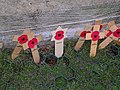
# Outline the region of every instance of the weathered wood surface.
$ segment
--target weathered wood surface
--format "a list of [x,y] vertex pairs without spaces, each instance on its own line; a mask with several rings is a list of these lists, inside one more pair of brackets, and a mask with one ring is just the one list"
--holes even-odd
[[120,22],[120,0],[0,0],[0,39],[4,41],[4,46],[6,47],[14,45],[14,43],[12,43],[12,35],[22,33],[22,30],[25,28],[29,28],[33,29],[36,33],[36,35],[42,32],[44,40],[49,40],[51,36],[50,31],[54,30],[60,25],[64,28],[74,29],[83,26],[82,24],[86,24],[85,23],[94,21],[96,19],[102,18],[103,20],[103,22],[107,22],[111,20],[115,20],[117,23],[118,25]]

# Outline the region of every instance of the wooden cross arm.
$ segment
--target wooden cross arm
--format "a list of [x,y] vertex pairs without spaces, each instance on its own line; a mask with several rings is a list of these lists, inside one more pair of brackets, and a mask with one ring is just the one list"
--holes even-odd
[[119,38],[113,36],[113,34],[110,35],[110,36],[105,39],[101,44],[100,42],[99,49],[103,49],[104,48],[110,43],[114,40],[119,41]]
[[105,35],[107,35],[109,31],[107,30],[105,30],[103,31]]
[[[42,35],[38,35],[36,38],[39,44],[40,41],[42,41]],[[34,36],[34,32],[32,32],[28,35],[29,39],[28,37],[29,40],[33,38]],[[28,46],[28,42],[24,44],[23,45],[23,49],[25,50],[29,48]]]
[[[12,41],[18,41],[18,39],[20,35],[14,35]],[[25,34],[29,34],[31,31],[28,29],[26,29],[24,30],[22,35]]]
[[[86,36],[86,40],[92,40],[91,34],[93,33],[87,33]],[[105,38],[105,33],[104,32],[100,32],[99,37],[100,35],[100,39]]]
[[114,21],[112,21],[108,23],[109,29],[109,30],[114,31],[118,29],[118,27],[116,26]]
[[119,28],[115,25],[111,27],[110,26],[109,30],[113,31],[113,32]]
[[36,37],[36,38],[38,42],[42,41],[42,35],[41,34]]
[[81,31],[79,30],[75,32],[75,36],[80,36],[80,34],[84,31],[91,31],[92,27],[92,25],[86,24],[84,30]]
[[19,36],[18,35],[14,35],[12,41],[18,41]]
[[115,25],[115,21],[110,21],[108,24],[109,28]]
[[101,25],[102,21],[103,20],[96,20],[95,23],[95,25]]

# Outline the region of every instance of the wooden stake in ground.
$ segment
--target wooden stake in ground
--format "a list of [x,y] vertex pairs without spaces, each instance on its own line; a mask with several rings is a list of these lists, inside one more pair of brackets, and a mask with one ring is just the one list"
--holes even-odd
[[56,30],[57,31],[53,31],[51,32],[53,36],[51,40],[51,41],[55,41],[55,55],[58,59],[59,58],[63,55],[64,47],[64,38],[68,37],[66,35],[67,29],[63,29],[59,26]]
[[103,49],[104,48],[108,45],[110,44],[108,43],[112,43],[110,42],[115,41],[120,42],[120,28],[119,28],[116,26],[114,21],[112,21],[108,23],[109,28],[109,32],[106,34],[108,35],[106,39],[99,45],[99,49]]
[[3,42],[1,40],[0,42],[0,48],[4,47],[3,46]]
[[18,41],[18,43],[12,54],[12,59],[15,59],[19,54],[22,49],[26,50],[26,49],[30,48],[32,52],[33,58],[35,63],[38,64],[40,60],[40,59],[37,47],[36,45],[40,42],[42,38],[41,39],[41,35],[38,35],[35,39],[34,36],[34,32],[33,32],[29,30],[25,30],[21,36],[15,35],[13,39],[13,41]]
[[79,51],[83,44],[84,44],[86,36],[86,33],[90,33],[92,28],[92,25],[88,25],[88,23],[85,27],[84,31],[77,31],[75,34],[75,36],[80,36],[80,38],[79,38],[77,43],[76,44],[74,48],[76,51]]
[[28,34],[28,38],[29,42],[28,40],[28,46],[27,44],[24,48],[23,46],[24,50],[30,48],[32,53],[33,58],[35,63],[38,64],[40,62],[40,58],[37,46],[38,43],[42,41],[42,35],[38,35],[37,37],[34,37],[34,32]]
[[100,28],[100,25],[94,25],[93,27],[93,31],[91,33],[87,33],[86,36],[86,40],[92,40],[91,45],[90,53],[90,57],[95,57],[96,56],[96,52],[97,48],[98,40],[104,38],[105,37],[104,32],[99,32]]

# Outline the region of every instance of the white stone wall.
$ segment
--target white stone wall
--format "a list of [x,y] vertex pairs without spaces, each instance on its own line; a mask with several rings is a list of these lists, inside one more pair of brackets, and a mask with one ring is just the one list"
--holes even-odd
[[[12,46],[13,44],[12,42],[11,44],[12,35],[16,34],[20,34],[24,28],[31,28],[34,32],[35,30],[36,35],[41,33],[42,35],[43,33],[44,40],[49,40],[50,38],[50,31],[55,30],[59,25],[63,27],[64,28],[68,28],[70,29],[68,35],[70,37],[73,37],[73,32],[75,32],[76,28],[84,28],[84,24],[92,22],[91,23],[96,19],[103,19],[103,22],[107,22],[111,20],[115,20],[118,25],[120,21],[120,0],[0,0],[0,39],[4,40],[6,48],[8,44]],[[71,35],[70,33],[72,33],[72,36]]]

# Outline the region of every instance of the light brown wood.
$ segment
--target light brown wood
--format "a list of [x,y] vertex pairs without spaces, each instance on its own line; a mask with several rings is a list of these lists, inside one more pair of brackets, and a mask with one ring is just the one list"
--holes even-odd
[[[27,33],[28,39],[28,41],[32,39],[34,36],[34,32],[30,31],[32,32]],[[24,50],[28,49],[28,42],[27,42],[23,44],[23,48]]]
[[23,48],[21,44],[18,43],[14,50],[12,54],[12,57],[13,61],[17,56],[18,58],[18,56],[22,49]]
[[101,39],[105,38],[106,34],[104,32],[100,32],[99,37],[100,35],[100,39]]
[[106,47],[109,43],[113,41],[112,37],[114,36],[112,35],[111,35],[105,39],[99,46],[99,49],[102,49]]
[[[18,41],[18,38],[21,36],[19,35],[14,35],[12,41]],[[25,29],[22,34],[22,35],[30,33],[30,30],[29,29]]]
[[37,46],[36,46],[32,49],[31,50],[34,62],[37,64],[40,62],[40,58]]
[[39,41],[38,42],[42,41],[42,35],[39,35],[35,38]]
[[92,38],[91,37],[91,33],[87,33],[86,36],[86,40],[91,40]]
[[[31,50],[34,62],[37,64],[40,62],[40,58],[37,46],[38,45],[34,46],[34,48],[31,48]],[[30,39],[34,38],[34,32],[30,32],[28,35],[28,40],[32,40]],[[41,38],[38,34],[37,40],[41,40]],[[23,48],[26,49],[28,48],[28,44]]]
[[[90,57],[95,57],[96,55],[97,45],[98,41],[92,41],[91,44],[90,53]],[[94,25],[93,30],[94,31],[99,31],[100,29],[100,25]],[[95,23],[97,24],[101,24],[101,20],[100,20]],[[100,36],[100,38],[101,38],[101,37]]]
[[[92,35],[92,31],[91,33],[87,33],[86,36],[86,40],[92,40],[91,44],[90,53],[90,57],[95,57],[96,55],[97,49],[98,39],[97,41],[93,41],[91,35]],[[95,31],[99,31],[100,29],[100,25],[97,24],[101,24],[101,21],[97,21],[93,27],[93,33]],[[101,39],[105,37],[105,36],[104,32],[100,32],[99,34],[100,38]]]
[[105,36],[107,35],[109,31],[107,30],[102,31],[104,32]]
[[79,38],[79,39],[76,44],[74,48],[76,51],[79,51],[83,44],[84,44],[85,40],[85,38]]
[[100,29],[100,25],[95,25],[94,24],[93,31],[99,31]]
[[[104,48],[108,45],[110,44],[108,43],[111,43],[113,41],[119,45],[119,38],[118,38],[114,36],[113,35],[112,33],[111,35],[104,40],[99,46],[99,49],[103,49]],[[115,23],[116,22],[112,21],[108,23],[109,29],[110,30],[113,32],[117,30],[118,28],[115,24]],[[106,34],[109,32],[107,30],[103,32]]]
[[91,44],[90,53],[90,57],[95,57],[96,55],[96,53],[98,41],[92,41]]
[[[99,31],[100,27],[100,25],[94,25],[93,30],[94,31]],[[86,36],[86,40],[91,40],[92,38],[91,37],[91,33],[87,33]]]
[[14,35],[12,41],[18,41],[19,36],[18,35]]
[[114,25],[108,29],[112,31],[113,31],[113,32],[117,30],[119,28],[115,25]]
[[[13,60],[17,57],[23,48],[23,45],[22,45],[18,43],[14,50],[13,51],[12,56],[11,56]],[[15,35],[13,39],[13,41],[18,41],[18,37],[20,36],[16,35]],[[24,29],[23,34],[26,34],[30,32],[30,30],[25,30]]]
[[[84,43],[86,39],[82,37],[81,36],[78,40],[78,41],[75,46],[74,49],[77,51],[79,51],[82,46]],[[90,31],[91,31],[92,27],[92,25],[86,24],[84,31]],[[83,31],[77,31],[75,34],[75,36],[80,36],[80,35]]]
[[0,43],[0,48],[2,48],[3,47],[3,43],[1,41]]
[[115,25],[115,21],[110,21],[108,24],[109,28]]
[[95,23],[95,25],[101,25],[102,21],[103,20],[96,20]]

